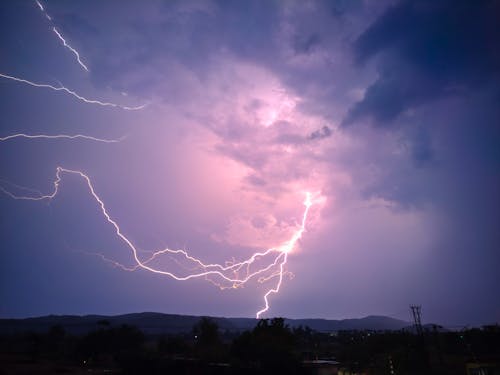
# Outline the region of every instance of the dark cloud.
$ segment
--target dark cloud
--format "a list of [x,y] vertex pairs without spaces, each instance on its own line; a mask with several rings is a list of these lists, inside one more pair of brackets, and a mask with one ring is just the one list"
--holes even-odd
[[261,187],[266,185],[266,181],[265,180],[254,173],[249,175],[244,180],[253,186]]
[[298,35],[294,38],[294,42],[293,45],[294,49],[297,54],[307,54],[311,52],[320,42],[321,40],[318,34],[312,34],[308,36]]
[[430,135],[428,130],[423,127],[417,127],[417,128],[413,135],[410,146],[412,159],[417,167],[428,166],[434,159],[434,151],[432,147]]
[[325,125],[320,129],[313,132],[309,135],[308,139],[313,140],[322,139],[330,137],[332,133],[331,129],[327,126]]
[[330,137],[332,134],[331,128],[325,125],[319,129],[312,132],[306,136],[302,134],[296,133],[291,133],[285,130],[283,126],[281,126],[287,122],[283,122],[277,125],[277,129],[278,135],[273,139],[272,143],[299,146],[309,141],[319,140]]
[[439,83],[419,74],[413,69],[403,65],[399,66],[395,66],[380,73],[380,77],[375,83],[368,88],[362,100],[354,105],[349,111],[341,124],[348,125],[365,117],[370,117],[373,121],[374,125],[384,127],[393,125],[393,121],[397,116],[414,107],[418,106],[427,101],[434,99],[443,94],[443,87]]
[[325,6],[334,16],[339,17],[343,16],[347,11],[361,7],[362,1],[358,0],[336,0],[332,1],[326,1]]
[[304,136],[302,135],[290,133],[281,133],[274,139],[274,143],[282,144],[295,145],[299,145],[304,143],[305,141]]
[[[157,72],[165,76],[170,74],[165,70],[166,62],[182,65],[202,80],[214,63],[214,58],[224,51],[229,51],[236,56],[251,62],[270,62],[274,60],[276,48],[274,39],[270,36],[275,35],[279,25],[278,7],[275,2],[261,1],[250,2],[228,1],[216,1],[212,3],[190,4],[183,2],[167,2],[150,7],[129,3],[119,6],[129,13],[137,13],[137,17],[130,19],[118,14],[110,19],[98,20],[99,25],[94,27],[104,30],[102,37],[97,44],[93,35],[88,35],[88,39],[95,43],[92,47],[95,51],[92,78],[96,86],[111,86],[123,90],[132,91],[139,95],[146,96],[158,90],[164,95],[164,88],[158,89],[158,77],[151,77],[151,73]],[[135,76],[146,65],[152,70],[145,76],[141,73],[141,80],[127,85],[123,82],[129,82],[129,76]],[[144,8],[153,13],[144,13]],[[94,18],[89,12],[88,18]]]
[[360,67],[378,56],[379,79],[367,89],[364,98],[353,106],[344,120],[344,124],[352,123],[364,117],[371,117],[377,125],[386,125],[406,110],[445,95],[463,93],[472,88],[498,81],[500,70],[500,48],[498,44],[500,37],[500,4],[495,1],[438,1],[422,0],[418,1],[403,1],[390,8],[363,33],[359,36],[354,45],[355,58]]

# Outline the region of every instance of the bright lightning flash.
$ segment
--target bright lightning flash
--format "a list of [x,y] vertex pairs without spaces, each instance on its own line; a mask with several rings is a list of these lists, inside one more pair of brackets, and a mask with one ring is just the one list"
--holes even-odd
[[[279,293],[286,272],[285,267],[288,259],[288,255],[296,246],[306,229],[307,218],[310,208],[314,204],[311,193],[307,192],[304,203],[305,207],[300,225],[293,233],[290,239],[279,246],[252,254],[248,259],[239,262],[233,261],[222,264],[213,263],[207,264],[192,256],[185,250],[173,250],[168,248],[151,252],[147,257],[140,257],[138,249],[129,238],[123,234],[119,225],[110,215],[103,201],[96,192],[89,176],[80,171],[57,167],[53,191],[49,194],[39,194],[35,196],[20,196],[12,193],[0,186],[0,190],[15,199],[38,201],[43,200],[50,200],[56,197],[62,180],[62,174],[76,175],[85,181],[92,196],[98,204],[103,215],[109,224],[113,226],[115,233],[130,250],[135,264],[129,267],[108,258],[101,254],[93,253],[105,261],[126,271],[134,271],[138,269],[142,269],[181,281],[199,278],[204,278],[222,289],[231,288],[237,288],[255,278],[260,284],[275,278],[277,279],[276,285],[267,291],[263,297],[265,306],[256,313],[256,319],[269,310],[269,295]],[[184,269],[176,272],[164,269],[158,261],[161,256],[167,256]],[[34,190],[24,189],[28,191],[37,192]]]

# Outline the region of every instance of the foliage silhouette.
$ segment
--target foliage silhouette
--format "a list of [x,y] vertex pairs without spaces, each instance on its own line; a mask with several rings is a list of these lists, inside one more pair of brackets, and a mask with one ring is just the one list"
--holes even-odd
[[296,373],[300,366],[299,360],[294,350],[295,346],[295,336],[288,326],[285,325],[283,318],[274,318],[270,321],[266,319],[260,320],[252,332],[245,332],[233,341],[231,354],[239,365],[245,365],[252,368],[259,369],[264,372],[271,372]]

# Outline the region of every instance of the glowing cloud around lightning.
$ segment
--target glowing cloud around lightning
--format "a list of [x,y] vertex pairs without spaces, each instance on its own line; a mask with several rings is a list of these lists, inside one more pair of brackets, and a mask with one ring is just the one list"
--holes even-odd
[[[261,283],[269,282],[273,279],[277,280],[274,286],[264,294],[264,307],[256,313],[257,319],[269,309],[269,298],[271,294],[279,293],[286,271],[285,267],[287,262],[289,253],[294,249],[305,231],[308,213],[313,203],[311,194],[307,192],[304,203],[305,207],[300,225],[293,233],[289,240],[276,247],[252,254],[249,258],[238,262],[233,261],[222,264],[214,263],[205,263],[199,259],[192,256],[185,250],[173,250],[168,248],[149,252],[147,257],[140,256],[138,249],[133,243],[122,231],[119,225],[111,216],[103,201],[96,192],[89,176],[81,171],[57,167],[53,191],[49,194],[42,194],[38,192],[34,195],[26,196],[16,195],[1,187],[2,191],[15,199],[36,201],[54,199],[59,191],[63,174],[75,175],[83,179],[87,185],[91,195],[97,203],[104,217],[113,228],[115,233],[131,252],[135,264],[129,267],[106,257],[101,254],[96,254],[105,261],[126,271],[133,271],[141,269],[181,281],[199,278],[204,278],[215,285],[222,289],[231,288],[237,288],[254,279]],[[158,261],[162,256],[173,260],[177,270],[173,270]],[[33,192],[37,190],[26,189]]]

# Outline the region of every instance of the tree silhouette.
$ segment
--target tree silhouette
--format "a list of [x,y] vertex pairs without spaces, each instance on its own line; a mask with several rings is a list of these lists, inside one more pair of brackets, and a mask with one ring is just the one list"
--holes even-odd
[[224,355],[224,349],[219,334],[219,329],[217,323],[213,320],[207,317],[202,317],[198,323],[193,328],[193,333],[195,340],[195,354],[201,359],[207,361],[220,361]]
[[238,360],[240,365],[244,365],[256,368],[265,373],[295,373],[300,367],[295,351],[294,353],[295,342],[295,338],[293,333],[285,323],[283,318],[274,318],[270,321],[266,319],[260,320],[255,328],[250,332],[245,332],[234,340],[232,348],[232,355]]

